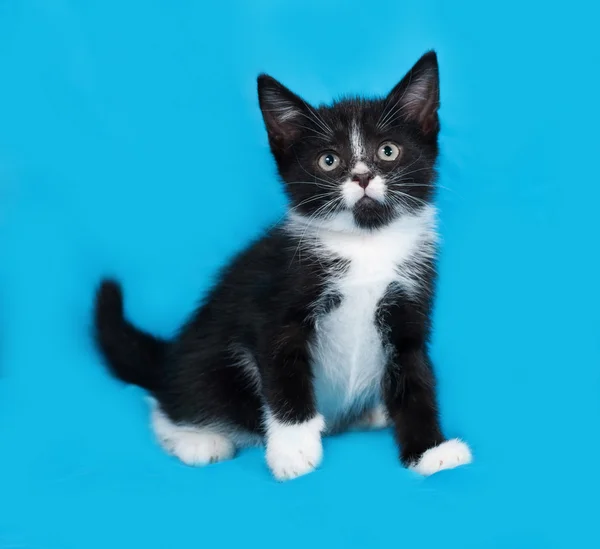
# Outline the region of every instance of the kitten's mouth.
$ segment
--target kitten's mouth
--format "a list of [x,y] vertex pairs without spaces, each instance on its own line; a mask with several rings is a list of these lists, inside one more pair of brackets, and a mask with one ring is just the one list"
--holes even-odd
[[370,229],[376,229],[381,227],[391,220],[393,212],[383,203],[365,194],[355,204],[352,210],[354,221],[359,228]]
[[365,195],[356,202],[352,208],[352,210],[355,214],[359,213],[363,215],[368,215],[372,212],[378,211],[381,205],[374,199],[365,194]]
[[365,204],[377,202],[374,199],[365,194],[357,201],[356,205],[357,204]]

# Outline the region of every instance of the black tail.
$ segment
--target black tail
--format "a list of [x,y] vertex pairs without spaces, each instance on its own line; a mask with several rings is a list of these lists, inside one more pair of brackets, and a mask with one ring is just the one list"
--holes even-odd
[[116,282],[111,280],[104,280],[97,291],[95,303],[94,316],[95,340],[111,371],[115,376],[128,383],[134,384],[151,391],[159,389],[162,368],[165,361],[168,345],[167,341],[153,336],[137,328],[124,317],[123,297],[120,285]]

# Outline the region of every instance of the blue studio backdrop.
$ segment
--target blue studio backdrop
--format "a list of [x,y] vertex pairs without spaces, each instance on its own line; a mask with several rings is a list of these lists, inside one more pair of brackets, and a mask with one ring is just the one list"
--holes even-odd
[[[600,375],[599,280],[598,88],[600,83],[599,9],[592,0],[553,4],[540,0],[499,2],[422,0],[380,3],[352,0],[191,2],[146,1],[0,0],[0,548],[103,549],[110,547],[384,547],[539,548],[598,547]],[[442,123],[439,201],[443,242],[432,352],[437,366],[443,423],[448,435],[464,437],[474,447],[474,464],[424,479],[400,467],[391,432],[343,435],[325,440],[325,459],[319,472],[282,485],[270,478],[261,449],[243,450],[235,460],[201,469],[187,468],[168,456],[153,442],[143,392],[109,378],[90,342],[91,303],[95,285],[107,273],[124,281],[128,313],[136,323],[159,334],[171,335],[209,286],[219,266],[284,213],[283,195],[276,179],[257,102],[254,78],[264,70],[316,104],[347,93],[382,94],[429,48],[437,49],[441,68]]]

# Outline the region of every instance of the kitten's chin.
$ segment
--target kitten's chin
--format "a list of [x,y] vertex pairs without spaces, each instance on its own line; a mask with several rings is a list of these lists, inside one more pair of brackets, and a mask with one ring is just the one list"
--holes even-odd
[[352,213],[354,222],[359,229],[376,230],[390,223],[394,218],[394,210],[389,206],[379,202],[367,196],[365,196],[356,203],[352,209]]

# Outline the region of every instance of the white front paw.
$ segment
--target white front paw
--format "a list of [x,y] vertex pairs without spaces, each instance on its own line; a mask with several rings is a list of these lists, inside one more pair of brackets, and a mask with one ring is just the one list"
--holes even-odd
[[472,454],[467,444],[458,439],[453,439],[444,442],[439,445],[424,452],[418,461],[410,466],[411,469],[425,476],[429,476],[442,470],[454,468],[472,462]]
[[275,478],[282,481],[295,478],[313,471],[322,461],[322,450],[321,433],[326,426],[323,417],[319,414],[310,420],[302,423],[292,424],[282,423],[271,417],[267,423],[266,461]]

